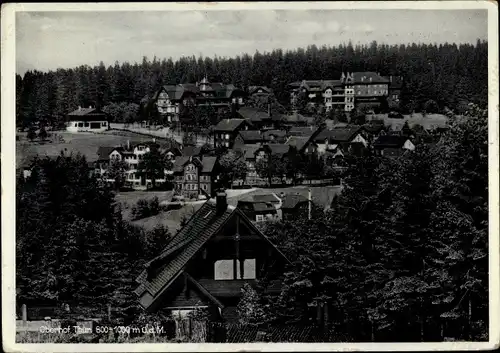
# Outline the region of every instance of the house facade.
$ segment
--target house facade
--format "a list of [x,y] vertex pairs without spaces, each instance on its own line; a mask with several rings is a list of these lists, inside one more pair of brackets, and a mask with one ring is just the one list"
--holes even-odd
[[411,139],[405,136],[401,135],[386,135],[380,136],[373,142],[373,147],[377,155],[386,156],[398,156],[407,151],[411,151],[415,150],[415,146]]
[[298,194],[286,194],[282,196],[282,203],[281,207],[282,215],[284,221],[295,220],[300,217],[307,217],[309,210],[309,202],[308,198],[302,195]]
[[250,124],[244,119],[223,119],[215,126],[213,130],[214,138],[214,148],[233,148],[235,140],[240,131],[244,131],[249,130]]
[[230,108],[232,103],[241,106],[245,105],[247,93],[232,84],[212,83],[205,77],[202,81],[194,83],[189,83],[173,85],[165,85],[153,96],[158,112],[170,122],[178,121],[179,115],[184,107],[190,105],[204,107],[211,107],[217,110]]
[[[94,165],[95,167],[95,174],[101,177],[106,183],[114,183],[115,181],[108,173],[111,164],[116,161],[120,161],[124,162],[126,167],[124,172],[125,176],[125,187],[129,187],[138,190],[142,190],[152,186],[152,179],[146,175],[142,174],[138,169],[139,164],[143,159],[145,154],[149,152],[154,148],[161,149],[160,145],[154,142],[145,142],[133,145],[127,144],[127,146],[109,147],[100,147],[97,152],[98,158]],[[163,177],[155,178],[156,185],[162,184],[172,179],[173,172],[173,168],[168,168],[169,163],[167,163],[164,170]],[[179,150],[174,148],[165,151],[165,155],[167,159],[174,163],[176,158],[181,154]]]
[[[295,108],[300,94],[304,95],[309,103],[324,106],[327,111],[334,109],[346,112],[350,112],[356,107],[371,107],[380,106],[382,98],[386,98],[390,96],[389,87],[391,83],[390,78],[382,77],[379,73],[371,72],[342,72],[340,79],[314,80],[303,80],[289,84],[290,98],[290,105]],[[395,97],[397,95],[399,101],[399,94],[401,87],[394,78],[393,88]]]
[[339,145],[341,145],[343,150],[349,147],[348,145],[354,143],[360,143],[367,147],[368,147],[368,143],[367,139],[363,136],[361,127],[356,126],[342,128],[324,129],[315,136],[313,140],[317,145],[317,151],[319,154],[323,154],[327,151],[333,151],[338,149]]
[[109,129],[109,123],[107,114],[91,106],[87,108],[78,107],[78,109],[67,114],[67,121],[66,130],[71,133],[86,132],[101,132],[105,131]]
[[138,286],[135,291],[140,305],[148,312],[160,312],[181,315],[199,308],[204,308],[209,314],[209,320],[231,322],[238,320],[237,307],[241,297],[241,289],[245,283],[252,285],[259,279],[265,278],[269,280],[269,284],[264,290],[271,294],[278,294],[281,290],[283,274],[288,261],[275,245],[261,232],[253,224],[239,208],[227,205],[226,193],[217,193],[216,199],[207,200],[176,235],[159,256],[147,263],[137,280]]
[[208,198],[212,196],[216,179],[216,169],[217,157],[209,156],[187,157],[183,156],[177,158],[174,164],[173,173],[174,173],[175,189],[177,193],[187,198],[197,198],[202,195]]

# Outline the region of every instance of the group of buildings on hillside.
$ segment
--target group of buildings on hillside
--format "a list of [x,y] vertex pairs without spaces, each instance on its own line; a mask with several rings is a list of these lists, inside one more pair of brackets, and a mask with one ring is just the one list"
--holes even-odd
[[[407,151],[412,151],[421,139],[421,135],[410,130],[391,131],[379,121],[374,121],[362,126],[339,124],[329,127],[297,126],[284,130],[277,129],[265,130],[255,129],[247,119],[228,119],[220,122],[214,129],[214,138],[215,146],[223,150],[233,150],[247,165],[247,172],[244,179],[233,180],[233,186],[248,187],[264,186],[268,184],[268,176],[260,176],[256,166],[261,159],[268,160],[272,157],[281,160],[291,160],[299,154],[305,160],[316,158],[330,161],[339,167],[343,158],[349,154],[361,156],[371,149],[380,155],[389,156],[398,156]],[[201,146],[184,146],[170,143],[166,145],[159,142],[142,142],[133,146],[101,147],[98,152],[99,158],[95,165],[96,174],[106,177],[106,172],[113,161],[123,160],[130,167],[126,171],[126,184],[132,188],[143,189],[151,185],[151,179],[139,173],[137,167],[144,155],[153,147],[158,149],[171,162],[165,166],[164,177],[156,178],[156,184],[172,181],[177,193],[187,198],[212,197],[220,179],[221,169],[214,149]],[[276,184],[293,182],[284,176],[277,175],[272,179]],[[113,182],[112,178],[107,178],[107,182]]]
[[[324,106],[326,110],[339,109],[347,113],[357,107],[373,108],[381,105],[381,99],[386,99],[389,104],[395,105],[399,104],[403,80],[401,76],[383,76],[374,72],[350,72],[342,74],[339,79],[313,80],[306,79],[288,84],[291,111],[295,110],[300,95],[304,96],[308,104]],[[226,84],[218,82],[210,82],[206,77],[199,82],[162,86],[152,97],[153,105],[166,122],[175,122],[179,120],[179,115],[183,108],[187,106],[211,107],[216,110],[223,109],[228,109],[233,106],[244,107],[249,97],[265,98],[273,93],[269,87],[263,86],[250,86],[245,89],[237,87],[233,84]],[[92,107],[86,108],[79,107],[78,109],[68,114],[69,121],[66,129],[71,132],[88,131],[102,131],[110,127],[105,114]]]
[[[288,89],[290,96],[290,105],[293,110],[296,106],[297,100],[300,94],[304,94],[308,102],[315,105],[322,105],[328,110],[336,107],[346,112],[350,111],[357,107],[366,107],[371,108],[379,106],[382,98],[387,99],[389,104],[398,105],[400,98],[403,81],[402,76],[382,76],[378,73],[371,72],[342,73],[340,79],[314,80],[306,79],[288,84]],[[164,116],[166,121],[177,121],[182,107],[187,105],[210,106],[216,109],[222,108],[226,109],[236,103],[239,107],[244,106],[248,97],[265,97],[273,93],[269,87],[263,86],[251,86],[246,89],[239,88],[232,84],[212,83],[206,77],[200,82],[189,84],[166,85],[160,88],[152,98],[160,114]]]

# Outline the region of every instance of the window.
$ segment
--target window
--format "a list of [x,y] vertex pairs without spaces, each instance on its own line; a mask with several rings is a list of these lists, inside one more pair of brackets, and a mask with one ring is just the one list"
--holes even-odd
[[227,135],[226,133],[225,138],[225,139],[229,139],[230,138],[228,133]]
[[105,127],[107,126],[107,122],[102,122],[102,126]]
[[232,260],[219,260],[215,262],[214,275],[214,279],[217,280],[233,280],[234,278],[234,270],[233,266],[234,260],[230,259]]
[[[236,260],[236,276],[234,270],[234,259],[229,259],[227,260],[219,260],[215,262],[214,267],[214,280],[232,280],[241,278],[240,271],[240,261]],[[256,279],[256,259],[244,259],[243,262],[243,279]]]
[[376,89],[374,92],[375,96],[377,93]]
[[201,185],[203,190],[207,190],[207,185],[205,184],[203,184]]
[[89,123],[87,122],[85,122],[84,125],[84,127],[89,127]]
[[78,127],[83,127],[83,123],[81,122],[79,122],[78,125]]
[[259,222],[265,221],[264,220],[264,216],[262,215],[256,215],[256,221]]
[[256,260],[254,259],[246,259],[244,260],[243,273],[243,279],[256,279]]

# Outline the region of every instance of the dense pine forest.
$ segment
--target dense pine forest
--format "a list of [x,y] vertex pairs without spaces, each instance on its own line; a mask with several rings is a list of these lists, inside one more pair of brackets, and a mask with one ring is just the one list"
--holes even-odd
[[433,44],[389,45],[373,43],[369,45],[346,45],[318,47],[314,45],[290,51],[278,49],[268,53],[256,52],[253,56],[246,54],[231,58],[183,57],[178,60],[155,58],[151,61],[144,57],[142,63],[117,63],[107,67],[102,62],[96,67],[85,65],[79,67],[46,72],[28,71],[22,76],[16,75],[17,124],[26,126],[39,120],[54,124],[64,121],[65,114],[79,106],[95,106],[103,108],[111,103],[126,104],[136,108],[155,92],[161,85],[194,82],[206,76],[213,82],[233,83],[243,88],[253,85],[267,85],[273,89],[277,98],[284,104],[288,98],[286,87],[290,82],[305,79],[338,79],[343,71],[377,71],[384,75],[400,75],[405,79],[401,108],[403,112],[420,111],[428,100],[434,100],[441,110],[447,107],[455,110],[471,101],[483,107],[487,104],[488,43],[479,40],[475,45],[467,44]]

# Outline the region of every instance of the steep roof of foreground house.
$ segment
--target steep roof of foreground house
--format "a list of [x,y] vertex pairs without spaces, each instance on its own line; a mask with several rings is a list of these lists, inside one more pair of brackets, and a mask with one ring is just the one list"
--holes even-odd
[[145,268],[136,280],[139,285],[134,292],[139,298],[140,304],[146,309],[150,308],[162,295],[166,290],[183,272],[185,267],[188,263],[204,246],[211,238],[220,232],[220,231],[231,218],[236,215],[259,236],[267,241],[285,260],[286,258],[276,246],[270,242],[268,238],[253,226],[251,222],[240,209],[223,203],[218,205],[216,200],[210,199],[204,203],[202,207],[191,217],[185,226],[180,229],[160,255],[145,264]]

